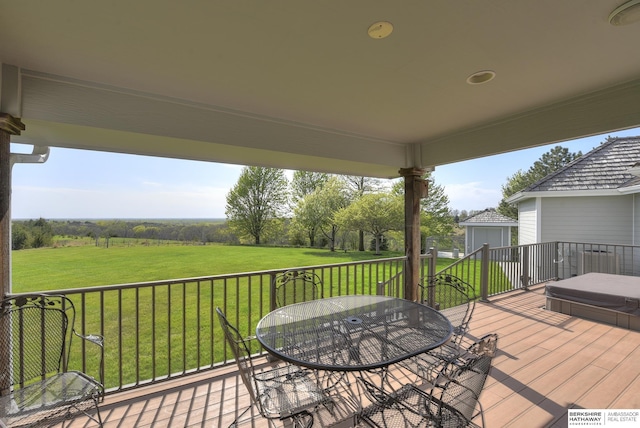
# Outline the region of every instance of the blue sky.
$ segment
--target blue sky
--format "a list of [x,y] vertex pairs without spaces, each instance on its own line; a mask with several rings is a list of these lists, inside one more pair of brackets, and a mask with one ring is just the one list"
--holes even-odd
[[[179,160],[57,148],[52,148],[49,158],[45,164],[16,164],[13,169],[12,217],[17,219],[34,218],[224,218],[227,191],[236,184],[243,165],[235,165]],[[501,198],[501,186],[519,169],[526,170],[543,154],[556,145],[566,147],[572,152],[581,151],[585,153],[598,146],[608,136],[640,136],[640,128],[635,128],[551,145],[437,167],[433,175],[437,184],[443,186],[450,200],[450,208],[461,210],[477,210],[497,206]],[[13,145],[13,152],[30,152],[31,146]]]

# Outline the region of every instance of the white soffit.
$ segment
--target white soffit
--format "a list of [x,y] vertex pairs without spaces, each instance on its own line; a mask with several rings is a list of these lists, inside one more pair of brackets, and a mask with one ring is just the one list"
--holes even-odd
[[[183,4],[162,0],[112,0],[108,2],[1,0],[0,61],[22,71],[24,79],[3,76],[2,89],[13,86],[22,98],[0,94],[3,111],[19,108],[27,128],[19,139],[44,146],[57,131],[55,144],[134,153],[249,164],[256,159],[290,168],[340,172],[353,167],[352,173],[394,177],[400,167],[427,167],[640,126],[640,58],[636,42],[640,39],[640,24],[612,26],[607,18],[624,0],[505,0],[405,1],[369,0],[302,2],[296,0],[229,2],[193,0]],[[368,28],[382,21],[394,29],[384,38],[370,38]],[[467,84],[468,77],[489,71],[494,78],[482,84]],[[124,141],[103,141],[105,128],[117,133]],[[170,138],[177,144],[158,143],[147,136]]]

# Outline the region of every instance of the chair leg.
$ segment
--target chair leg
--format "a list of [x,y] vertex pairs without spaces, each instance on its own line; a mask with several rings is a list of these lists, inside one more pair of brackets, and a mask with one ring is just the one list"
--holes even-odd
[[[99,401],[100,399],[97,395],[92,398],[94,404],[95,412],[95,416],[88,412],[91,409],[84,409],[74,406],[77,412],[81,413],[88,417],[91,420],[97,423],[99,427],[103,427],[103,421],[101,415],[99,405]],[[64,420],[61,427],[64,428]],[[70,412],[68,412],[67,416],[70,416]]]
[[238,422],[242,416],[250,410],[253,406],[252,405],[248,407],[238,415],[234,421],[230,424],[228,428],[234,428],[238,426]]
[[312,428],[314,421],[313,415],[307,411],[306,410],[293,416],[292,415],[293,425],[294,428]]
[[94,407],[96,411],[95,416],[89,413],[88,409],[84,409],[73,404],[68,406],[65,414],[60,423],[61,428],[65,428],[67,422],[71,422],[74,420],[74,416],[81,414],[85,415],[89,419],[97,423],[99,427],[103,427],[103,423],[98,405],[98,398],[93,396]]
[[103,427],[103,422],[100,411],[99,404],[99,398],[95,396],[94,401],[96,412],[96,418],[98,419],[94,419],[99,425],[99,427]]

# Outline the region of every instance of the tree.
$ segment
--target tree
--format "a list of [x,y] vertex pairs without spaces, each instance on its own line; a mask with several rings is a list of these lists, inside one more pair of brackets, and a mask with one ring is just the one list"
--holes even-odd
[[506,199],[518,192],[524,190],[533,184],[582,156],[582,152],[570,153],[568,149],[560,146],[556,146],[549,151],[545,153],[525,172],[519,170],[511,176],[507,178],[507,182],[502,187],[503,198],[498,206],[497,211],[501,214],[516,219],[518,218],[518,208],[506,203]]
[[247,236],[251,236],[256,244],[261,244],[261,238],[269,226],[276,220],[286,208],[288,199],[287,194],[288,182],[283,170],[279,169],[253,166],[243,168],[237,183],[230,191],[227,196],[227,202],[225,211],[229,224],[237,233]]
[[453,234],[454,224],[454,220],[449,211],[449,199],[445,192],[444,188],[436,183],[429,173],[423,177],[429,182],[428,197],[421,200],[421,231],[428,236],[448,237]]
[[[350,191],[350,196],[353,201],[357,199],[366,193],[378,192],[383,187],[380,179],[373,178],[369,177],[345,175],[342,177]],[[358,246],[359,251],[365,251],[364,240],[364,231],[359,229],[359,241]]]
[[52,225],[43,218],[39,218],[38,220],[34,221],[30,220],[27,224],[27,227],[30,231],[30,237],[31,241],[30,246],[33,248],[39,248],[44,247],[51,246],[53,241]]
[[337,212],[348,205],[349,201],[346,191],[344,182],[336,177],[331,177],[325,183],[303,198],[299,203],[294,212],[294,230],[304,230],[312,248],[315,244],[315,238],[317,233],[321,233],[326,237],[330,244],[331,251],[335,251],[335,245],[337,237],[338,226],[335,221],[334,217]]
[[207,229],[205,223],[200,223],[196,224],[191,224],[181,227],[178,233],[178,239],[182,241],[189,242],[200,242],[204,245],[207,241]]
[[537,181],[558,170],[578,158],[582,156],[582,152],[570,153],[568,149],[560,146],[556,146],[549,151],[543,154],[540,159],[534,162],[533,166],[529,169],[528,174],[531,174],[533,178]]
[[401,230],[404,226],[404,204],[402,198],[391,193],[369,193],[363,195],[358,199],[347,207],[339,211],[336,215],[336,222],[342,227],[353,230],[361,230],[372,234],[376,240],[376,255],[380,254],[380,240],[385,232],[392,230]]
[[292,199],[296,202],[301,200],[305,197],[324,185],[329,179],[330,175],[325,173],[312,172],[306,171],[295,171],[291,182],[292,194]]
[[29,234],[26,228],[22,224],[18,223],[13,223],[11,232],[12,244],[12,250],[18,250],[22,249],[27,248],[29,239]]
[[[315,239],[320,228],[321,223],[325,221],[323,210],[318,209],[320,203],[318,195],[316,192],[312,192],[300,200],[294,211],[293,222],[291,232],[295,234],[299,232],[304,234],[311,247],[315,247]],[[299,243],[304,245],[304,240]]]
[[335,251],[335,249],[339,225],[335,217],[339,211],[349,206],[351,201],[347,194],[345,187],[344,182],[336,178],[332,178],[318,192],[318,198],[319,206],[324,216],[324,220],[320,225],[320,230],[325,237],[329,240],[331,251]]

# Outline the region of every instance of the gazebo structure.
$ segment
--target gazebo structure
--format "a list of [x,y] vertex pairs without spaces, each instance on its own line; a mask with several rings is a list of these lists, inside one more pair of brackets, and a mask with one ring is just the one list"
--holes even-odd
[[465,227],[465,253],[468,254],[481,247],[486,243],[491,247],[506,247],[511,245],[511,227],[518,227],[518,221],[490,209],[486,209],[467,218],[458,224]]
[[[620,0],[460,1],[450,2],[410,1],[399,4],[387,1],[269,2],[216,2],[197,0],[184,3],[151,0],[98,2],[59,0],[53,2],[0,0],[2,23],[0,27],[0,258],[0,280],[4,293],[10,290],[10,226],[11,164],[20,160],[45,161],[50,146],[376,177],[405,177],[407,298],[415,297],[420,249],[418,200],[425,195],[424,172],[441,165],[640,125],[640,67],[636,41],[640,39],[637,2]],[[10,153],[10,142],[34,145],[32,157],[20,159]]]

